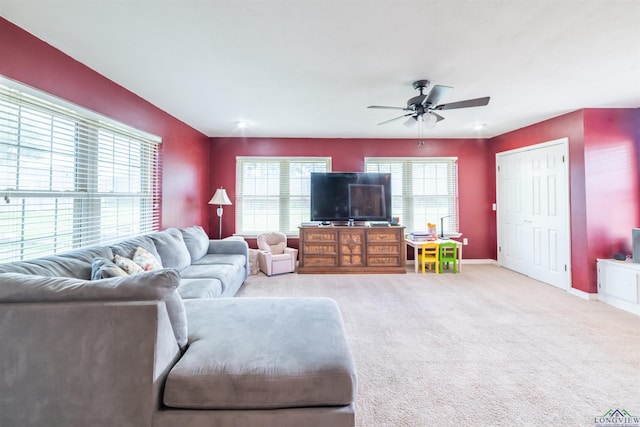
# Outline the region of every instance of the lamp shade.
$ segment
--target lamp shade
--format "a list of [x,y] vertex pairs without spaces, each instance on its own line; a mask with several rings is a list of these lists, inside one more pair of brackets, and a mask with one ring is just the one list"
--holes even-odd
[[218,188],[215,193],[211,200],[207,203],[209,204],[218,205],[230,205],[232,204],[224,188]]

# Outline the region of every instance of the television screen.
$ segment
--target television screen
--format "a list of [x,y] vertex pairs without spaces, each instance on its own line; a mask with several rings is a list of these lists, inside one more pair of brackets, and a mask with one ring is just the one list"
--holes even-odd
[[391,221],[391,173],[363,173],[341,172],[311,173],[311,221],[347,221],[351,219],[355,221]]
[[351,218],[369,219],[386,218],[386,208],[384,196],[384,185],[372,184],[348,184],[349,194],[349,209]]

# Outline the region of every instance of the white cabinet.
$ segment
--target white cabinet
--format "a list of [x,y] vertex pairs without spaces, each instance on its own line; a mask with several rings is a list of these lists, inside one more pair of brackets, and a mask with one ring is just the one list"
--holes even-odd
[[640,315],[640,264],[636,263],[603,259],[597,259],[598,295],[600,300],[615,306]]

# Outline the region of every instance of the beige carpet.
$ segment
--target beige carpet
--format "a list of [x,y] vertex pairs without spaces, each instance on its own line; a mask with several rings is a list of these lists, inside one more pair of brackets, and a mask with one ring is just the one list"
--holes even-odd
[[633,415],[640,415],[640,317],[596,301],[587,301],[503,268],[491,265],[465,265],[462,274],[415,274],[410,267],[406,275],[308,275],[288,274],[266,278],[262,273],[250,277],[238,296],[326,296],[334,298],[340,305],[358,371],[358,394],[356,402],[356,425],[361,426],[507,426],[518,425],[541,426],[594,426],[594,418],[611,409],[625,409]]

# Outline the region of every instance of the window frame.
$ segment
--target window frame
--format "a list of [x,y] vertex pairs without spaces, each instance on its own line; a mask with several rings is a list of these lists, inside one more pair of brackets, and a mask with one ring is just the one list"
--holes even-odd
[[[459,224],[458,157],[365,157],[364,162],[365,172],[390,172],[392,176],[392,217],[400,217],[400,223],[406,227],[408,232],[415,231],[422,232],[427,231],[427,222],[435,223],[439,233],[442,233],[441,226],[441,220],[444,227],[444,234],[454,236],[459,235]],[[436,176],[426,177],[426,172],[422,177],[422,187],[427,188],[427,182],[436,182],[436,193],[426,193],[418,194],[413,190],[419,177],[414,176],[414,166],[430,167],[435,168]],[[424,223],[420,222],[416,217],[424,216]],[[422,209],[424,214],[416,214],[417,209]],[[428,201],[433,200],[437,206],[433,207]],[[402,189],[399,195],[397,191],[399,185]],[[442,180],[446,189],[442,188]],[[446,170],[444,177],[442,169]],[[392,170],[395,165],[396,172]]]
[[[0,225],[3,230],[0,242],[0,257],[5,263],[65,252],[91,245],[109,243],[128,236],[158,230],[160,225],[162,162],[160,152],[161,138],[136,129],[84,108],[7,78],[0,76],[0,177],[0,191],[4,201],[0,210]],[[106,137],[113,140],[111,162],[106,162],[102,148]],[[101,176],[111,173],[112,183],[100,189]],[[40,162],[40,166],[29,169],[28,161]],[[31,160],[26,153],[35,149]],[[27,136],[27,129],[33,133]]]
[[[258,233],[266,231],[281,231],[289,236],[294,237],[298,235],[298,228],[301,222],[309,221],[310,215],[310,186],[293,196],[291,194],[291,166],[298,164],[314,165],[308,175],[295,178],[299,180],[306,180],[309,184],[310,172],[330,172],[332,165],[332,158],[325,156],[236,156],[236,197],[235,234],[247,237],[255,237]],[[272,224],[258,228],[258,222],[253,222],[249,226],[245,225],[246,218],[251,215],[256,216],[259,208],[249,209],[245,207],[250,203],[259,203],[257,195],[248,191],[249,186],[244,182],[249,178],[244,176],[243,167],[251,164],[258,165],[278,165],[277,188],[277,193],[265,195],[263,200],[265,205],[276,202],[277,214],[272,214],[277,220],[278,225]],[[295,201],[301,204],[306,204],[307,210],[305,218],[301,215],[302,210],[297,210],[291,207]],[[325,170],[319,170],[318,164],[324,164]],[[291,213],[299,213],[299,222]],[[272,182],[270,191],[275,191],[274,182]]]

